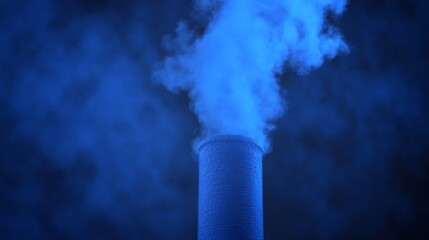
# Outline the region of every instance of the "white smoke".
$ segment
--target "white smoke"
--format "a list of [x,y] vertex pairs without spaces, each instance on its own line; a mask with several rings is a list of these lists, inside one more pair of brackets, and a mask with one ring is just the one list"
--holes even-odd
[[321,65],[325,59],[333,58],[337,53],[347,51],[347,47],[338,31],[326,22],[327,12],[337,15],[343,12],[346,4],[345,0],[222,0],[215,1],[201,0],[195,2],[196,9],[211,16],[211,20],[204,34],[200,36],[185,23],[179,23],[175,37],[166,38],[166,48],[174,52],[164,60],[155,72],[155,76],[170,90],[187,90],[193,102],[193,108],[203,127],[203,136],[218,134],[239,134],[255,139],[265,150],[270,146],[266,134],[273,129],[273,121],[283,113],[283,102],[279,92],[279,85],[275,75],[281,74],[285,64],[291,66],[301,73]]

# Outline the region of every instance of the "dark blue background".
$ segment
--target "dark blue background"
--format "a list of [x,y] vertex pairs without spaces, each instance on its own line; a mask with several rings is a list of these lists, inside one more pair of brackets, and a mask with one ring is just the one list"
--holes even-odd
[[[166,34],[173,33],[179,19],[189,19],[200,30],[204,29],[203,17],[192,7],[190,0],[139,1],[135,0],[23,1],[2,0],[0,7],[0,239],[195,239],[197,229],[197,209],[198,163],[192,153],[192,141],[198,134],[198,122],[189,109],[189,100],[185,94],[172,94],[151,80],[151,68],[163,55],[161,40]],[[280,78],[288,104],[287,114],[276,123],[278,127],[271,136],[273,149],[264,159],[264,206],[266,239],[425,239],[429,234],[429,24],[427,1],[352,0],[341,18],[331,19],[342,31],[351,51],[348,55],[342,55],[306,76],[300,76],[288,70]]]

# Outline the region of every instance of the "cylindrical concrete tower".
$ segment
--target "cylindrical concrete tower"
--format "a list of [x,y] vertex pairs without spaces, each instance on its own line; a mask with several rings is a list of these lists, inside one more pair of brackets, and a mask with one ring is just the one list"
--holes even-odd
[[199,155],[199,197],[198,220],[198,240],[220,239],[225,240],[232,239],[236,240],[245,239],[263,239],[263,207],[262,184],[262,160],[263,152],[262,148],[249,138],[237,135],[218,135],[204,140],[200,143],[198,151]]

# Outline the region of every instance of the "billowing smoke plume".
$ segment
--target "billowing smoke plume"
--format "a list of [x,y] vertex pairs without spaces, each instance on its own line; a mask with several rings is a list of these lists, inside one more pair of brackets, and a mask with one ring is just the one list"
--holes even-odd
[[212,17],[203,35],[199,35],[184,23],[179,24],[176,37],[165,40],[166,48],[172,52],[157,69],[156,75],[169,90],[188,90],[193,103],[193,108],[203,126],[203,135],[222,134],[239,134],[253,138],[265,148],[269,146],[266,135],[273,127],[273,121],[283,113],[283,104],[276,75],[281,74],[285,67],[292,67],[299,72],[303,73],[322,64],[325,59],[333,58],[338,52],[347,51],[347,47],[339,33],[326,22],[327,14],[337,15],[342,13],[346,4],[346,0],[220,0],[216,1],[196,0],[195,7],[198,11]]

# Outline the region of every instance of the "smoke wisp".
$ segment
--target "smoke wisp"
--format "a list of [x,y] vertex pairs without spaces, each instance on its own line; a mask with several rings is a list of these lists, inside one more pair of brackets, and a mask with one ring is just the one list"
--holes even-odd
[[265,149],[269,148],[267,134],[273,127],[273,121],[283,114],[283,103],[278,82],[275,76],[283,73],[284,69],[291,67],[300,73],[304,73],[321,65],[325,59],[333,58],[337,53],[347,51],[347,47],[338,31],[327,23],[327,14],[338,15],[345,10],[346,0],[319,0],[315,1],[287,0],[252,1],[244,0],[206,1],[194,1],[196,10],[203,14],[209,15],[211,19],[203,35],[198,33],[183,22],[178,25],[176,35],[165,39],[165,48],[172,52],[156,69],[155,76],[171,91],[186,90],[193,102],[192,107],[203,127],[203,136],[218,134],[240,134],[254,139]]

